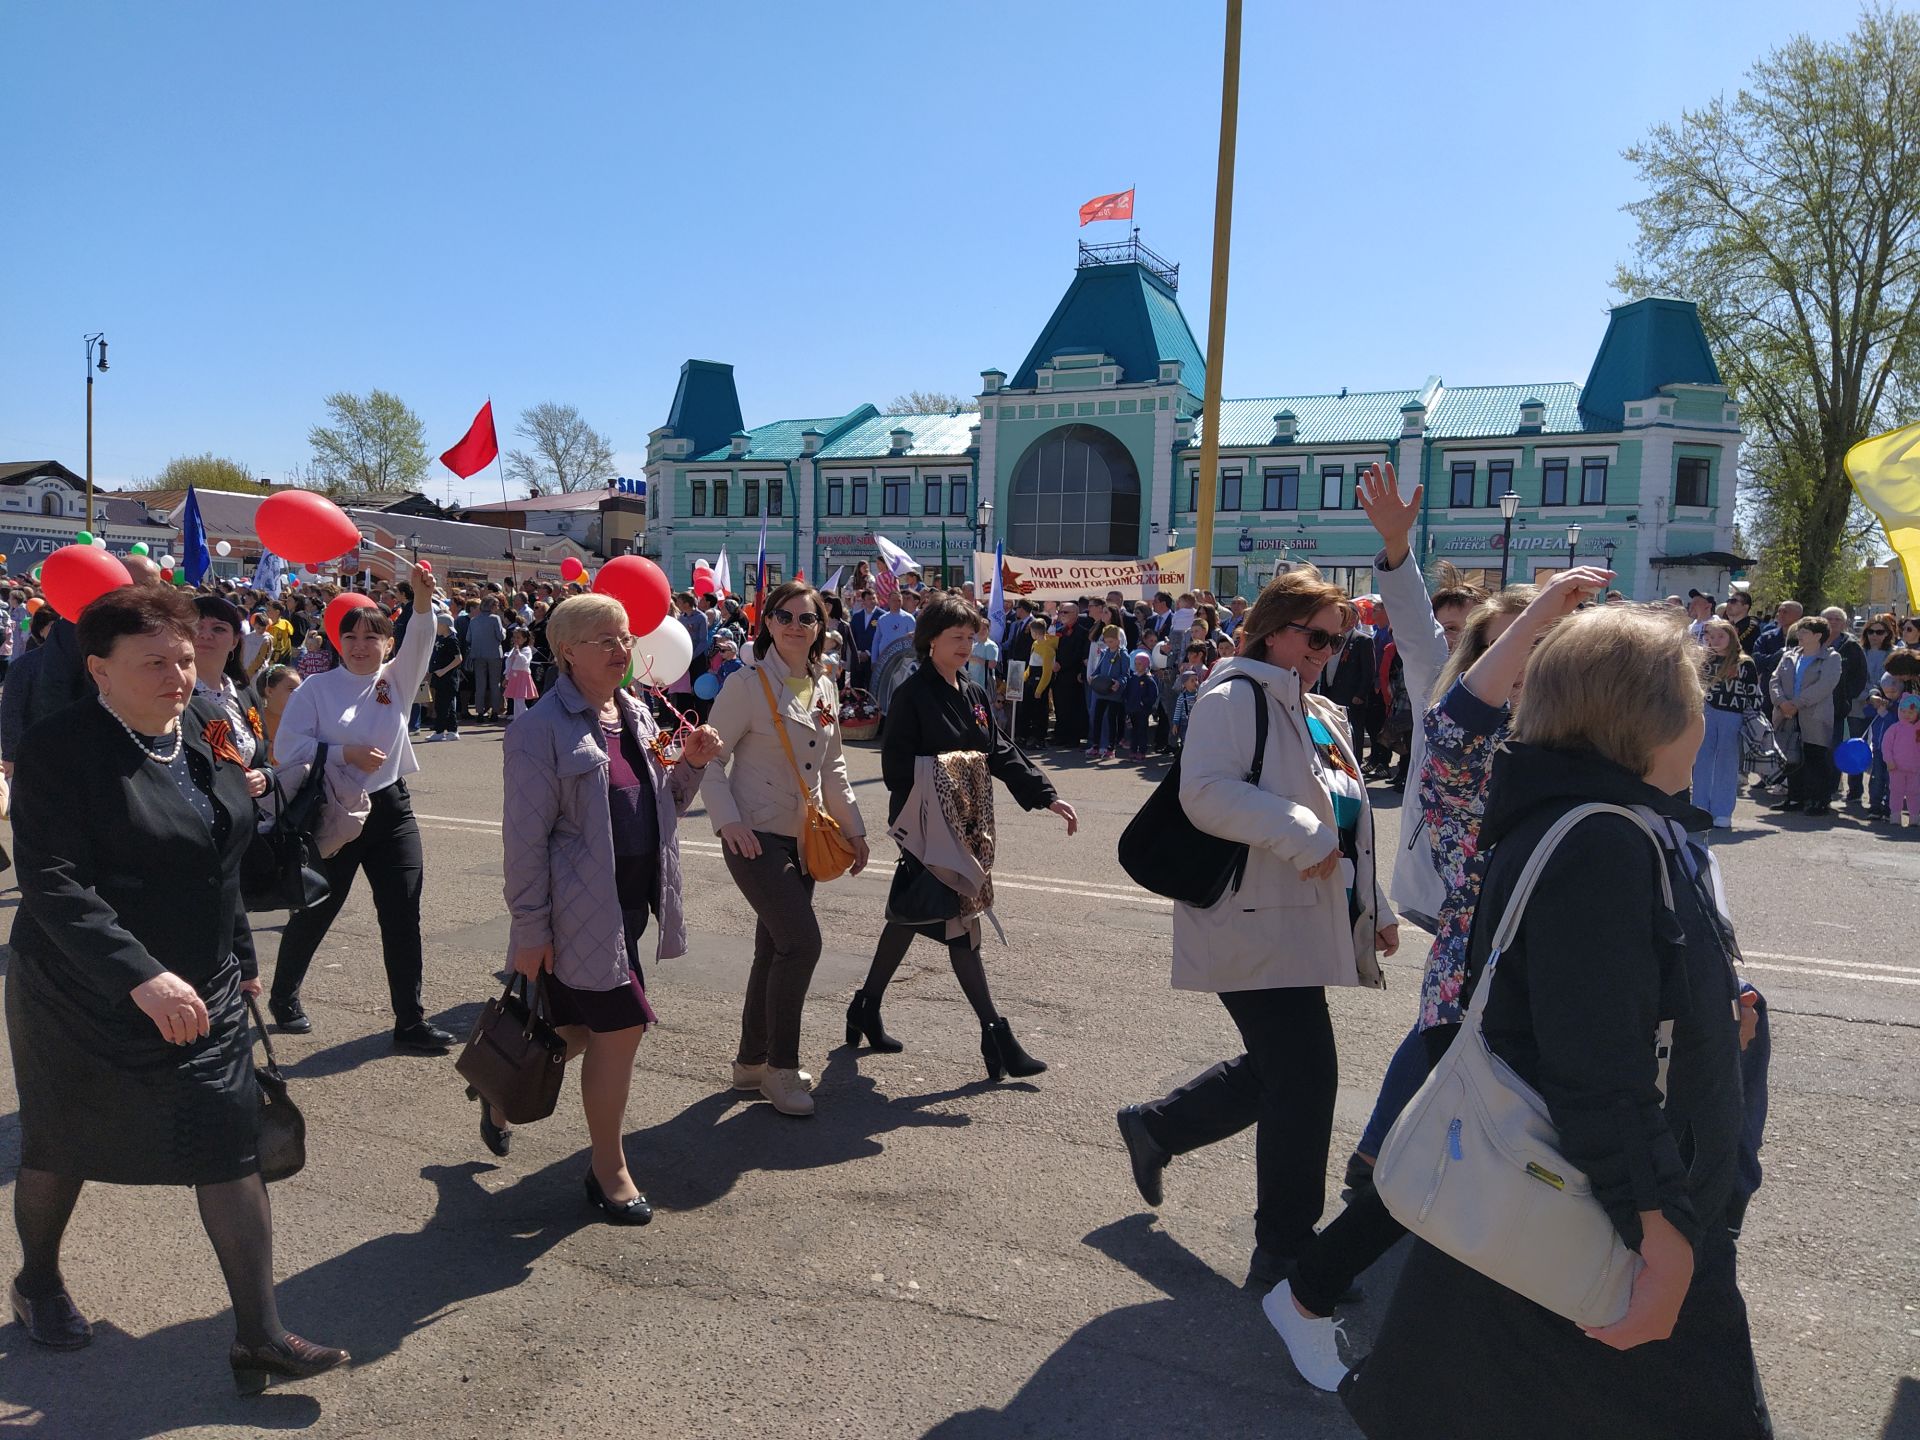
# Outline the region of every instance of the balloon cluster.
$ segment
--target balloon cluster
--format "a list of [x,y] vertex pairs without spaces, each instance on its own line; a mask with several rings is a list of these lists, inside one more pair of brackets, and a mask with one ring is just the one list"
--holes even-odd
[[691,635],[671,614],[670,588],[665,573],[652,561],[640,556],[624,555],[607,562],[594,577],[592,591],[619,599],[627,613],[629,629],[636,637],[631,674],[641,685],[664,688],[684,677],[693,662]]

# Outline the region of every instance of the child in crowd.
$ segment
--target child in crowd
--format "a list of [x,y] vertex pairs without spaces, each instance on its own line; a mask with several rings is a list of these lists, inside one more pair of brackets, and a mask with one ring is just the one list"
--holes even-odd
[[1867,735],[1873,756],[1868,787],[1868,819],[1890,819],[1893,815],[1889,805],[1889,774],[1884,755],[1884,738],[1898,719],[1898,705],[1905,694],[1920,693],[1920,658],[1901,650],[1889,657],[1878,684],[1871,689],[1867,697],[1872,711]]
[[262,713],[262,724],[266,734],[269,764],[273,763],[272,745],[287,702],[301,682],[301,676],[295,668],[277,664],[266,671],[259,690]]
[[1196,676],[1199,682],[1204,683],[1211,669],[1206,659],[1207,651],[1205,645],[1193,644],[1186,648],[1186,659],[1179,675],[1180,686],[1184,690],[1188,676]]
[[1920,694],[1906,693],[1898,701],[1897,718],[1882,736],[1882,753],[1888,774],[1889,820],[1899,825],[1910,826],[1920,820]]
[[727,677],[743,666],[738,655],[738,645],[731,639],[723,639],[716,645],[712,671],[723,683]]
[[1121,738],[1124,714],[1122,692],[1127,673],[1124,633],[1118,625],[1109,624],[1100,632],[1101,644],[1089,660],[1088,675],[1093,707],[1092,739],[1088,754],[1089,760],[1098,760],[1116,755]]
[[1125,681],[1122,692],[1122,704],[1131,736],[1132,758],[1138,762],[1148,759],[1151,720],[1159,701],[1159,688],[1151,670],[1151,657],[1145,650],[1134,652],[1131,657],[1132,673]]
[[509,722],[525,712],[526,708],[539,697],[533,676],[533,654],[530,629],[516,626],[512,631],[504,663],[504,695],[511,703]]
[[1049,689],[1055,667],[1059,638],[1044,619],[1035,619],[1028,624],[1031,647],[1017,719],[1017,742],[1023,745],[1041,745],[1045,743],[1048,731]]
[[828,630],[824,638],[821,660],[827,676],[843,686],[845,682],[841,674],[843,661],[840,654],[841,640],[839,634],[832,630]]
[[1197,669],[1190,668],[1182,672],[1180,689],[1175,698],[1172,713],[1173,743],[1176,753],[1183,748],[1191,708],[1199,693],[1203,676]]
[[299,676],[303,679],[324,673],[334,667],[334,657],[327,651],[325,637],[318,626],[307,631],[303,646],[297,658],[296,666]]

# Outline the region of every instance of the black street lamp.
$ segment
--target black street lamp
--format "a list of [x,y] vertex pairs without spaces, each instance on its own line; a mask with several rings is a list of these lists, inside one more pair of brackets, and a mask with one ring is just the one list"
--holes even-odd
[[1602,547],[1605,558],[1606,568],[1611,571],[1613,567],[1614,557],[1618,542],[1609,538]]
[[1506,589],[1508,582],[1512,529],[1520,498],[1510,487],[1499,499],[1503,522],[1501,589]]
[[975,523],[979,550],[984,551],[990,548],[988,542],[994,508],[993,501],[982,497],[975,507]]
[[108,370],[107,343],[103,331],[84,336],[86,347],[86,508],[85,528],[90,532],[94,529],[95,503],[93,472],[93,390],[95,369],[104,374]]
[[1582,527],[1577,523],[1570,523],[1567,527],[1566,535],[1568,546],[1568,565],[1570,569],[1574,567],[1577,555],[1577,546],[1580,533]]

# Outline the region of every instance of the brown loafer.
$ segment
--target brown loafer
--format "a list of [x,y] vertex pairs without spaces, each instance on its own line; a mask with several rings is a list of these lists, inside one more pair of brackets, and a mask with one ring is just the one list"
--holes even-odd
[[64,1288],[53,1295],[37,1300],[31,1300],[21,1293],[16,1282],[9,1287],[9,1299],[14,1317],[23,1327],[32,1343],[58,1350],[75,1350],[87,1346],[93,1337],[92,1326],[80,1313]]

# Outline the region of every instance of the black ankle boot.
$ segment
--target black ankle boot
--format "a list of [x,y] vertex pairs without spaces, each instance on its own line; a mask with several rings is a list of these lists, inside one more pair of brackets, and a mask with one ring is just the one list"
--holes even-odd
[[846,1042],[848,1046],[858,1046],[863,1037],[870,1048],[878,1052],[894,1053],[904,1050],[904,1044],[885,1032],[881,1019],[879,996],[871,994],[863,989],[856,992],[847,1010],[846,1023]]
[[981,1048],[990,1080],[999,1080],[1003,1073],[1017,1079],[1044,1073],[1048,1068],[1046,1063],[1028,1054],[1013,1035],[1006,1019],[1002,1016],[983,1027]]

